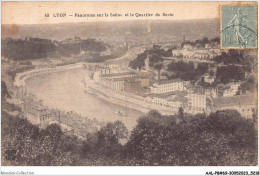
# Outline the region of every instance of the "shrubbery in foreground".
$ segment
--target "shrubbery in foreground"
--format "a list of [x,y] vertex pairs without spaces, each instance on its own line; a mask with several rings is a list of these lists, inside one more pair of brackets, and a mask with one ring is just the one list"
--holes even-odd
[[181,115],[169,116],[164,116],[154,110],[139,119],[137,125],[132,132],[126,144],[122,145],[120,141],[127,138],[128,132],[124,124],[119,121],[109,123],[98,131],[88,135],[87,141],[81,141],[76,138],[63,134],[59,126],[54,124],[48,126],[45,130],[41,130],[37,127],[30,124],[27,120],[12,116],[2,111],[2,161],[3,165],[86,165],[154,165],[201,166],[230,165],[234,166],[241,165],[257,165],[257,133],[253,121],[244,119],[237,111],[231,110],[220,111],[213,113],[206,117],[202,114],[198,114],[194,116]]

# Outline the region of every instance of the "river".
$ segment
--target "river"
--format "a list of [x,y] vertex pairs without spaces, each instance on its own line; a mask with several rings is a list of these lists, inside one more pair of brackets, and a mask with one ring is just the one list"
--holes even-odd
[[[95,118],[100,121],[107,122],[111,122],[117,120],[121,120],[126,126],[131,131],[136,124],[138,122],[136,121],[142,113],[138,111],[117,105],[110,103],[98,98],[84,90],[80,85],[81,80],[82,80],[91,73],[83,68],[79,68],[53,73],[48,73],[32,77],[26,80],[26,91],[31,93],[35,95],[38,99],[43,101],[43,104],[51,108],[56,108],[62,111],[66,111],[67,112],[72,111],[87,117],[90,118]],[[122,116],[114,113],[118,110],[124,112],[127,116]]]

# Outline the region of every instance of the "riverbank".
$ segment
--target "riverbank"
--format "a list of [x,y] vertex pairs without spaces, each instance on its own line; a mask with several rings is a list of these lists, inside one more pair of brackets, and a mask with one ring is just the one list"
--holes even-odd
[[57,66],[53,68],[49,68],[35,69],[20,73],[18,73],[15,77],[13,84],[13,85],[18,87],[23,86],[25,85],[25,81],[29,78],[39,75],[47,73],[52,73],[57,72],[64,71],[69,69],[82,68],[84,63],[80,62],[82,63],[71,64],[62,66]]

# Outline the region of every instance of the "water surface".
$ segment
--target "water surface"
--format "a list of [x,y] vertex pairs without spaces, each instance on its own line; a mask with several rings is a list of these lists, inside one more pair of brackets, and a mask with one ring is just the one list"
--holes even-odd
[[[56,73],[47,73],[42,75],[38,75],[27,80],[26,81],[26,90],[31,93],[35,95],[39,100],[43,100],[43,104],[51,108],[56,108],[62,111],[72,111],[92,119],[95,118],[100,121],[104,121],[106,122],[111,121],[120,120],[125,123],[125,124],[130,130],[136,125],[136,121],[142,113],[138,111],[117,105],[107,102],[90,94],[80,86],[80,82],[87,76],[91,73],[87,70],[82,68],[78,68]],[[114,113],[118,110],[123,112],[128,116],[121,116]]]

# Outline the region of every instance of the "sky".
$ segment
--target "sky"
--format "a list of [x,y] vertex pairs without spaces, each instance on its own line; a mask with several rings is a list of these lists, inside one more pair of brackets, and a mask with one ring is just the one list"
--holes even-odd
[[[134,20],[141,19],[156,20],[154,19],[167,20],[183,20],[196,19],[219,18],[219,6],[225,4],[230,4],[230,2],[169,2],[170,1],[164,2],[157,1],[150,2],[146,1],[142,2],[119,2],[71,2],[31,2],[19,2],[2,2],[2,24],[46,24],[53,23],[76,22],[85,22],[108,21]],[[145,17],[136,17],[135,13],[143,14],[147,13],[154,14],[159,13],[161,16],[163,12],[164,13],[168,14],[170,13],[175,16],[163,16],[157,17],[153,16]],[[109,16],[107,17],[75,17],[75,13],[80,14],[102,14],[107,13]],[[54,17],[52,16],[57,13],[66,13],[66,17]],[[122,14],[122,17],[110,17],[110,12],[111,13],[115,13]],[[132,17],[125,17],[124,15],[131,12],[134,16]],[[44,17],[47,12],[51,17]],[[247,4],[250,2],[246,2]]]

